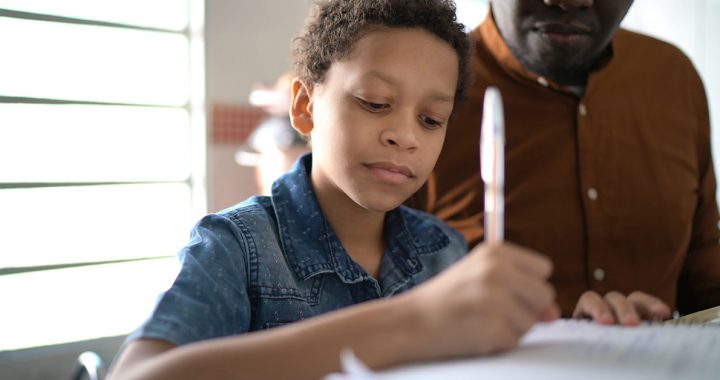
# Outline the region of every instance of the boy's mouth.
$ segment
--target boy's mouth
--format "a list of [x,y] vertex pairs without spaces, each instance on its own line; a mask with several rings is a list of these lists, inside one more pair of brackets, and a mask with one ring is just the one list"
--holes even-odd
[[364,166],[370,170],[377,177],[384,181],[396,184],[404,183],[416,177],[412,170],[406,166],[395,164],[391,162],[377,162],[375,163],[364,164]]
[[379,162],[377,163],[366,164],[367,167],[371,168],[375,168],[385,170],[396,173],[402,174],[406,176],[411,178],[415,177],[414,173],[407,166],[395,164],[390,162]]

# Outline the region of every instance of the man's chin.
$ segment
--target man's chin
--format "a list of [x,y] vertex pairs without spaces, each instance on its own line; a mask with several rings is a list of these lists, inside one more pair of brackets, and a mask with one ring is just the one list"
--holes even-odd
[[584,84],[589,70],[587,65],[581,64],[572,64],[576,59],[575,55],[571,56],[561,55],[555,55],[550,59],[538,59],[533,62],[522,62],[529,70],[560,84],[567,85],[579,85]]

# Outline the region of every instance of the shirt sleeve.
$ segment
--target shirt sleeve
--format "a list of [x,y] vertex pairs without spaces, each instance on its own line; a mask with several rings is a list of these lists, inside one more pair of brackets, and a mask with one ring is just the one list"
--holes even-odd
[[150,317],[128,340],[140,338],[149,338],[165,340],[176,345],[181,345],[197,341],[248,332],[251,318],[251,306],[248,295],[247,246],[244,236],[234,223],[225,217],[214,215],[209,215],[202,219],[192,230],[190,243],[180,251],[181,269],[172,286],[159,297],[156,307]]
[[716,193],[716,181],[711,150],[710,126],[707,100],[702,81],[693,69],[689,81],[691,85],[690,92],[691,99],[695,99],[695,116],[698,122],[699,172],[698,202],[693,222],[692,236],[688,252],[679,283],[678,296],[678,309],[683,313],[688,313],[720,305],[720,239],[719,220]]

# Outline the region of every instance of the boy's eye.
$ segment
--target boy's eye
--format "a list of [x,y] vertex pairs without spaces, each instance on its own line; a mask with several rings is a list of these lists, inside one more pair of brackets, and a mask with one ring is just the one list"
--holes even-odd
[[382,111],[388,108],[389,108],[389,104],[371,102],[361,98],[357,98],[360,103],[367,109],[372,112],[377,112]]
[[421,115],[420,118],[421,122],[426,126],[431,129],[438,128],[443,126],[443,122],[432,118],[427,116]]

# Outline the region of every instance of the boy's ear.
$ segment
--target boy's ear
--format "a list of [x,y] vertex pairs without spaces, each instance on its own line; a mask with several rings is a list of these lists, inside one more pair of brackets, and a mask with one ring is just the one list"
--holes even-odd
[[301,134],[306,136],[310,134],[314,126],[312,116],[313,99],[312,98],[312,88],[298,78],[295,78],[292,83],[292,100],[290,110],[290,117],[293,128]]

